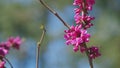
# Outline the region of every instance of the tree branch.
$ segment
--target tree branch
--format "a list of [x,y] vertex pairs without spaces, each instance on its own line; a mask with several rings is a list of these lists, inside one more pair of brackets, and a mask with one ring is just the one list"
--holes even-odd
[[56,12],[46,4],[43,0],[39,0],[42,5],[46,8],[58,18],[64,25],[65,26],[69,29],[71,27],[59,16],[60,15]]
[[3,57],[8,63],[9,64],[11,68],[13,68],[13,66],[9,60],[5,57]]
[[39,60],[40,48],[42,42],[46,31],[44,27],[45,26],[41,26],[41,28],[43,31],[40,39],[38,43],[37,44],[36,57],[36,68],[39,68]]
[[86,50],[85,51],[86,54],[88,58],[90,67],[93,68],[92,58],[91,60],[88,50],[86,43],[84,43],[84,46]]

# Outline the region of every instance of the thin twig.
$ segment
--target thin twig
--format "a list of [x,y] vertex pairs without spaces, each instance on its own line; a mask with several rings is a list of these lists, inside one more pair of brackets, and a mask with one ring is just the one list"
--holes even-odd
[[84,46],[86,50],[85,51],[88,58],[90,67],[93,68],[92,58],[91,60],[88,50],[87,46],[84,42]]
[[9,64],[11,68],[13,68],[13,66],[9,60],[5,57],[3,57],[8,63]]
[[71,27],[59,16],[60,15],[56,12],[46,4],[43,0],[39,0],[42,5],[46,8],[58,18],[64,25],[65,26],[69,29]]
[[42,27],[43,31],[40,39],[38,43],[37,44],[36,57],[36,68],[39,68],[39,60],[40,48],[42,41],[44,37],[46,31],[44,27],[43,28]]
[[[92,58],[91,60],[88,49],[86,43],[84,43],[84,48],[85,46],[86,51],[85,51],[89,61],[90,67],[93,68]],[[83,3],[82,6],[83,4],[82,15],[84,15],[88,14],[86,8],[86,0],[83,0]],[[86,23],[84,20],[83,23]]]

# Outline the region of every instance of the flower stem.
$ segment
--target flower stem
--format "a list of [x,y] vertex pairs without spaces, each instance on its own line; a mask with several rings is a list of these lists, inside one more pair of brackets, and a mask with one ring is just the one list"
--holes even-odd
[[[84,48],[85,46],[86,51],[85,51],[89,61],[90,68],[93,68],[92,58],[91,60],[90,56],[86,43],[84,43]],[[87,15],[88,14],[86,8],[86,0],[83,0],[83,3],[82,6],[83,4],[82,15]],[[86,23],[84,20],[83,23]]]
[[65,26],[69,29],[71,27],[59,16],[60,15],[56,12],[46,4],[43,0],[39,0],[42,5],[46,8],[58,18],[64,25]]
[[85,51],[86,54],[88,58],[89,62],[90,68],[95,68],[93,66],[92,59],[90,57],[88,49],[86,43],[84,43],[84,46],[86,50]]
[[42,42],[46,31],[44,27],[43,28],[42,27],[43,31],[40,39],[38,43],[37,44],[36,57],[36,68],[39,68],[39,60],[40,48]]
[[9,60],[5,57],[3,57],[9,64],[11,68],[13,68],[13,66]]

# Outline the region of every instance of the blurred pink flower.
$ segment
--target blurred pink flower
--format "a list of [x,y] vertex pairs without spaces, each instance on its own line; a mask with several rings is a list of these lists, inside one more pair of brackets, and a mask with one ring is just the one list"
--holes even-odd
[[101,53],[100,55],[98,47],[93,46],[89,48],[88,49],[89,55],[91,59],[95,59],[97,57],[101,56]]
[[8,54],[8,52],[10,48],[9,44],[6,42],[1,42],[0,45],[0,55],[2,56],[6,56],[4,55]]
[[[92,5],[96,4],[95,3],[95,0],[86,0],[86,5],[85,3],[86,8],[84,9],[91,10],[92,10]],[[83,9],[83,5],[84,1],[83,3],[84,0],[74,0],[74,1],[73,5],[81,7],[79,8],[82,9]]]
[[20,47],[20,45],[22,42],[21,38],[18,36],[17,37],[13,38],[15,37],[10,37],[8,40],[9,43],[10,41],[11,46],[17,49],[21,48]]
[[5,66],[5,61],[0,61],[0,68],[5,68],[5,67],[4,64]]

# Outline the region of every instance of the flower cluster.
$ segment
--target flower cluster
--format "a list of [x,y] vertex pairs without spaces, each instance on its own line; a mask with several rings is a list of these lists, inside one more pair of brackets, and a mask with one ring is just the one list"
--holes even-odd
[[89,42],[90,36],[90,35],[87,31],[87,29],[91,27],[92,26],[94,25],[90,22],[96,18],[90,16],[89,14],[88,16],[88,11],[92,10],[92,6],[96,3],[95,2],[94,0],[74,0],[74,1],[73,5],[78,6],[78,7],[74,9],[75,15],[74,17],[76,24],[75,26],[71,26],[68,30],[65,30],[65,34],[64,37],[66,40],[66,44],[69,45],[73,45],[73,49],[76,53],[79,49],[81,53],[82,51],[82,53],[86,51],[86,49],[89,53],[90,58],[93,59],[99,56],[100,56],[99,49],[96,47],[95,46],[87,48],[88,47],[85,47],[87,42]]
[[90,28],[90,27],[94,25],[90,22],[95,19],[94,18],[94,17],[89,16],[91,15],[87,15],[89,10],[92,10],[92,5],[96,3],[95,2],[94,0],[74,0],[73,6],[74,5],[79,7],[74,9],[75,14],[74,19],[75,17],[76,24],[82,24],[84,29]]
[[0,45],[0,68],[6,68],[4,67],[5,61],[3,59],[8,53],[11,47],[16,48],[14,49],[19,49],[20,45],[22,41],[20,37],[17,37],[13,38],[15,37],[12,37],[8,38],[8,40],[4,42],[1,42]]
[[98,47],[93,46],[89,48],[88,47],[89,54],[90,52],[90,56],[91,60],[93,57],[95,60],[95,57],[97,57],[101,55],[98,50]]
[[[71,44],[75,47],[73,48],[75,52],[79,50],[80,45],[84,44],[82,43],[89,42],[90,34],[88,33],[87,32],[84,28],[83,30],[81,25],[77,25],[75,26],[71,26],[69,30],[65,30],[66,35],[65,33],[64,37],[67,41],[66,42],[67,45],[70,45]],[[83,46],[81,46],[81,47],[82,47]],[[82,51],[82,50],[81,49],[81,51]]]

